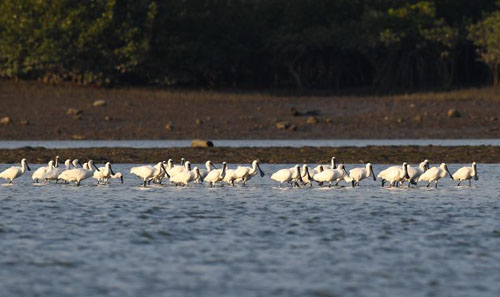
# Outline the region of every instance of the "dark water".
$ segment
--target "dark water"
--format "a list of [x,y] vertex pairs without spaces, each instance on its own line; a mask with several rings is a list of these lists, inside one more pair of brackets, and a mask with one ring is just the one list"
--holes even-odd
[[[423,146],[431,145],[440,146],[468,146],[489,145],[500,146],[500,139],[322,139],[297,139],[275,140],[244,139],[242,140],[213,140],[215,147],[298,147],[309,146],[318,147],[322,146],[331,147],[342,147],[349,146],[362,147],[372,145],[408,146],[406,145]],[[17,140],[13,141],[0,141],[0,148],[10,149],[30,146],[34,147],[57,148],[78,148],[101,147],[118,147],[151,148],[190,147],[192,140],[26,140]]]
[[[438,189],[381,189],[378,183],[365,179],[361,188],[279,188],[266,177],[252,179],[247,187],[208,188],[196,185],[186,188],[162,187],[141,188],[139,180],[126,175],[125,184],[121,185],[115,181],[109,186],[94,186],[94,180],[88,180],[80,187],[53,184],[33,186],[28,176],[21,177],[13,186],[0,186],[0,296],[303,296],[500,296],[500,165],[478,165],[480,180],[471,187],[458,187],[448,179],[443,180]],[[262,166],[267,174],[285,166]],[[115,165],[115,171],[128,172],[129,165]],[[451,164],[452,171],[460,166]]]

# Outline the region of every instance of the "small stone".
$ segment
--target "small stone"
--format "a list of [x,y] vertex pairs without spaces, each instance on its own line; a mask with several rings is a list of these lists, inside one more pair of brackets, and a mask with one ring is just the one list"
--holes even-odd
[[104,119],[106,121],[111,121],[112,119],[113,118],[109,116],[105,116]]
[[72,108],[68,108],[67,112],[65,113],[68,115],[79,115],[83,113],[83,111],[78,109]]
[[490,117],[490,119],[489,120],[493,122],[494,121],[498,121],[498,117]]
[[10,117],[6,116],[0,119],[0,124],[3,125],[9,125],[12,121]]
[[422,116],[421,115],[417,115],[414,117],[414,121],[418,123],[421,123],[422,121]]
[[449,118],[457,118],[461,117],[461,114],[455,109],[451,109],[447,111],[449,112],[447,113]]
[[293,106],[290,110],[291,114],[291,116],[296,117],[294,116],[299,116],[302,114],[294,107]]
[[275,127],[280,130],[288,129],[291,125],[289,122],[281,121],[279,121],[275,123]]
[[398,122],[396,123],[402,123],[403,121],[403,119],[402,118],[398,118],[396,121]]
[[77,114],[79,115],[76,115],[72,118],[75,120],[81,120],[82,118],[81,114]]
[[170,120],[165,126],[165,129],[169,131],[173,130],[173,124]]
[[212,147],[214,146],[212,141],[200,139],[194,139],[192,142],[191,146],[194,148],[201,148]]
[[203,123],[204,122],[200,119],[198,118],[197,117],[195,121],[196,125],[202,125]]
[[85,136],[78,134],[73,134],[72,137],[74,140],[80,140],[85,139]]
[[319,123],[319,121],[316,117],[312,116],[311,116],[307,118],[306,123],[309,125],[315,125]]
[[20,124],[18,125],[25,126],[29,125],[29,121],[27,120],[22,120],[18,123]]
[[103,107],[107,105],[106,101],[104,100],[97,100],[93,102],[93,106],[96,107]]
[[412,103],[408,106],[411,108],[415,108],[415,105],[416,104]]
[[288,128],[288,130],[292,131],[296,131],[297,130],[297,126],[293,124],[291,124]]
[[333,122],[334,121],[330,118],[328,118],[324,121],[328,124],[332,124]]
[[389,121],[391,119],[387,116],[385,116],[384,119],[385,121]]

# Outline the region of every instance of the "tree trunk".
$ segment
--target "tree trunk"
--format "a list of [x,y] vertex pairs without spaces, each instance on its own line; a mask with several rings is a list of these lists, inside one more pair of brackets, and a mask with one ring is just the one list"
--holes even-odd
[[287,65],[287,67],[290,73],[293,77],[295,81],[297,89],[300,91],[304,90],[303,89],[303,84],[299,72],[294,69],[293,64],[294,63],[291,63]]

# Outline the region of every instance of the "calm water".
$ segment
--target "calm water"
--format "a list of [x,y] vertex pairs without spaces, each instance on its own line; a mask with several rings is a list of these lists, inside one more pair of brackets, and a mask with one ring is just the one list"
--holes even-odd
[[[34,186],[26,175],[11,186],[0,186],[0,296],[241,296],[476,296],[500,296],[500,165],[478,165],[480,180],[471,187],[458,187],[448,179],[443,180],[438,189],[381,189],[378,183],[365,179],[361,188],[279,188],[266,177],[252,179],[247,187],[207,188],[199,185],[183,188],[157,186],[145,189],[138,186],[141,181],[126,174],[123,186],[115,181],[109,186],[95,186],[89,179],[80,187],[50,184]],[[264,172],[269,173],[286,165],[263,165]],[[115,165],[115,171],[128,172],[129,165]],[[460,165],[450,164],[450,170],[455,170]],[[377,173],[382,166],[374,166]]]
[[[371,145],[378,145],[405,146],[409,145],[424,146],[430,145],[449,146],[461,146],[466,145],[470,146],[485,145],[489,145],[500,146],[500,139],[387,139],[337,139],[315,140],[287,139],[289,140],[263,140],[254,139],[250,140],[213,140],[215,147],[292,147],[313,146],[317,147],[321,146],[334,147],[352,146],[361,147]],[[131,147],[135,148],[182,147],[191,147],[191,140],[74,140],[22,141],[16,140],[14,141],[0,141],[0,149],[4,148],[8,149],[26,147],[26,146],[52,148],[77,148],[100,147]]]

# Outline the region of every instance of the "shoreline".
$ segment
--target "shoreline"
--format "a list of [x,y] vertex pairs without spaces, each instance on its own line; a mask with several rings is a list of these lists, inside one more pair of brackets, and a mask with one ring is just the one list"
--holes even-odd
[[313,164],[321,163],[328,164],[332,156],[336,157],[338,161],[342,163],[357,164],[370,162],[376,164],[398,164],[403,162],[418,163],[427,158],[432,163],[470,163],[474,161],[480,163],[500,163],[500,146],[368,146],[366,147],[302,147],[298,148],[288,147],[247,147],[235,148],[227,147],[205,148],[162,148],[144,149],[117,147],[113,148],[88,148],[48,149],[40,147],[26,147],[18,149],[0,149],[0,164],[18,164],[22,158],[26,158],[30,164],[42,164],[46,163],[57,155],[63,160],[77,158],[83,160],[91,159],[98,164],[107,162],[116,163],[128,163],[139,164],[154,163],[171,158],[177,163],[182,156],[193,163],[203,163],[208,160],[218,163],[224,162],[233,163],[250,163],[255,159],[259,159],[261,163],[280,164],[304,163]]

